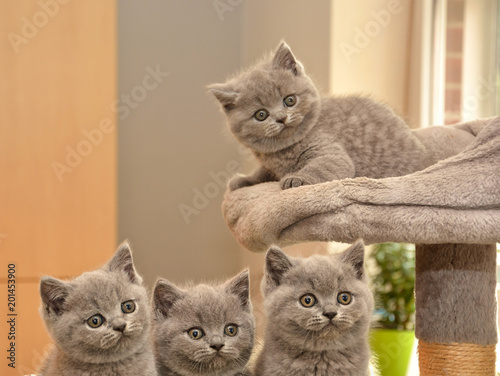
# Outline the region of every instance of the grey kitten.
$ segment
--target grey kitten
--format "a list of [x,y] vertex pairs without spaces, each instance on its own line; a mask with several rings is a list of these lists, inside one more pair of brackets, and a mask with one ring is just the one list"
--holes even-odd
[[353,96],[321,98],[311,79],[307,76],[301,63],[297,61],[288,45],[282,43],[272,58],[261,63],[223,84],[210,85],[209,89],[220,102],[225,113],[230,130],[238,140],[252,151],[261,167],[250,176],[237,176],[228,183],[231,190],[264,182],[278,180],[283,189],[345,178],[361,177],[379,178],[403,175],[420,170],[463,149],[473,137],[465,137],[464,142],[456,140],[443,146],[437,145],[434,139],[438,137],[454,137],[442,134],[443,130],[412,131],[403,120],[388,107],[367,97]]
[[49,277],[42,277],[40,287],[42,302],[41,312],[47,328],[55,342],[55,346],[48,355],[40,371],[40,376],[157,376],[150,334],[151,313],[146,290],[142,285],[142,278],[136,273],[128,243],[123,243],[117,250],[112,259],[99,270],[85,273],[71,281],[64,281]]
[[368,334],[373,307],[373,297],[368,287],[364,269],[364,245],[359,241],[341,253],[329,256],[317,255],[305,259],[289,257],[277,247],[271,247],[266,256],[265,280],[263,280],[263,289],[268,320],[266,328],[264,347],[257,361],[255,375],[292,376],[324,376],[328,375],[345,376],[368,376],[369,354]]
[[222,376],[249,375],[245,367],[251,355],[253,347],[255,326],[249,294],[249,275],[247,269],[224,284],[217,286],[200,285],[187,289],[181,289],[166,280],[158,279],[154,290],[153,303],[155,311],[153,332],[157,362],[160,376],[192,375]]

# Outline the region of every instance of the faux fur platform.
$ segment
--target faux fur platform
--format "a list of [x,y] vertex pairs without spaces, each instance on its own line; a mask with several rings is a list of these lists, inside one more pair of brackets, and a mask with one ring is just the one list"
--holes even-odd
[[367,243],[376,243],[389,241],[425,244],[456,243],[490,244],[500,241],[500,117],[496,117],[481,131],[471,145],[459,154],[435,164],[424,170],[405,176],[375,180],[365,178],[347,179],[285,190],[281,190],[277,182],[265,183],[226,192],[222,208],[225,220],[236,239],[246,248],[253,251],[264,251],[272,244],[284,245],[307,241],[331,241],[352,242],[361,237]]

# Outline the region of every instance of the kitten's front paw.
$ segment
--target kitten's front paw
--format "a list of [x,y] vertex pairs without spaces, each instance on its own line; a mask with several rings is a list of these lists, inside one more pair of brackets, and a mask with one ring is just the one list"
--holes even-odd
[[230,191],[232,191],[245,187],[253,185],[253,184],[247,177],[242,175],[238,175],[230,179],[229,183],[229,187]]
[[295,176],[287,176],[289,177],[285,177],[280,180],[280,185],[283,190],[286,189],[297,187],[308,184],[303,178]]

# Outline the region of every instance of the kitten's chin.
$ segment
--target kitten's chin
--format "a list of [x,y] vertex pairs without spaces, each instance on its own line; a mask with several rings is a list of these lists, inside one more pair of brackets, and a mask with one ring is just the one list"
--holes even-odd
[[239,367],[237,363],[233,358],[223,354],[217,353],[210,358],[203,362],[199,368],[202,374],[211,375],[215,375],[221,372],[228,372]]
[[304,333],[300,336],[304,339],[300,341],[300,346],[310,351],[323,351],[335,349],[341,349],[345,347],[345,343],[346,338],[351,337],[348,328],[345,328],[344,325],[337,323],[326,323],[322,327],[315,330],[305,329]]
[[323,340],[335,340],[341,336],[341,332],[338,327],[334,324],[330,323],[327,323],[322,329],[317,332],[317,338]]

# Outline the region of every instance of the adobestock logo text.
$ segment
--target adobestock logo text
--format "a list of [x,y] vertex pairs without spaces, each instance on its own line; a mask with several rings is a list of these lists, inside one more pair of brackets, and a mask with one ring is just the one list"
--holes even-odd
[[67,5],[71,0],[41,0],[37,2],[39,9],[30,17],[22,17],[21,20],[22,24],[19,33],[10,32],[6,35],[9,41],[16,54],[20,52],[20,46],[29,43],[30,40],[37,36],[41,28],[45,27],[51,19],[58,15],[60,10],[60,5]]
[[[65,174],[70,173],[82,163],[84,158],[90,155],[94,148],[99,146],[103,141],[106,134],[113,133],[116,127],[111,118],[105,117],[100,120],[98,126],[92,129],[81,131],[82,139],[73,146],[69,145],[66,146],[66,155],[63,162],[53,161],[51,165],[54,172],[59,182],[62,182]],[[145,68],[147,73],[143,78],[140,85],[134,86],[129,93],[120,95],[120,99],[118,99],[112,103],[112,111],[118,114],[120,121],[128,117],[132,110],[138,107],[140,103],[147,99],[149,92],[155,90],[170,73],[161,71],[158,63],[154,69],[149,66]]]

